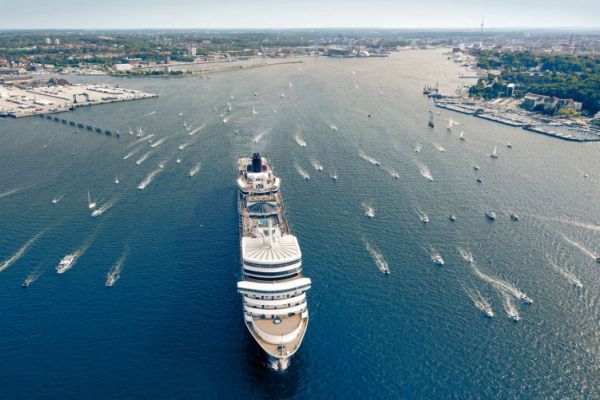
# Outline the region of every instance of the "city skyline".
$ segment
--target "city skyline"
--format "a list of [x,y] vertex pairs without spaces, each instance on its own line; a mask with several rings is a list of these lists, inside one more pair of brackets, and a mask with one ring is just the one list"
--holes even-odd
[[449,4],[440,0],[425,0],[417,3],[401,1],[377,0],[367,3],[355,0],[343,1],[334,0],[325,4],[314,0],[301,2],[265,0],[251,3],[238,0],[227,0],[217,3],[201,1],[175,0],[167,3],[155,0],[121,3],[114,0],[103,2],[101,6],[88,0],[75,3],[59,0],[51,3],[36,1],[17,3],[1,0],[3,12],[0,16],[0,26],[3,30],[20,29],[231,29],[342,28],[443,29],[479,29],[483,21],[485,29],[512,28],[598,28],[600,24],[595,16],[600,15],[600,3],[589,0],[580,0],[572,2],[567,6],[562,2],[552,0],[544,2],[536,0],[525,3],[512,0],[502,2],[466,0]]

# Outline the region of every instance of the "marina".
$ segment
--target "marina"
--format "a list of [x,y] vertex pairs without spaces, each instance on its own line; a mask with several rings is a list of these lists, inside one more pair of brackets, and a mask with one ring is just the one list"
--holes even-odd
[[[549,117],[512,107],[513,108],[507,108],[494,103],[498,101],[486,102],[482,102],[471,99],[453,98],[439,97],[434,103],[436,107],[441,108],[514,127],[518,127],[525,130],[568,141],[579,142],[593,142],[600,141],[600,130],[591,126]],[[429,125],[433,124],[430,118]]]

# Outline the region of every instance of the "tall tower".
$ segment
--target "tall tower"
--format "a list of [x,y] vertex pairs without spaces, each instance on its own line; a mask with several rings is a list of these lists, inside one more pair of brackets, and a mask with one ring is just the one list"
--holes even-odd
[[480,26],[480,33],[483,33],[484,23],[484,16],[482,16],[482,18]]

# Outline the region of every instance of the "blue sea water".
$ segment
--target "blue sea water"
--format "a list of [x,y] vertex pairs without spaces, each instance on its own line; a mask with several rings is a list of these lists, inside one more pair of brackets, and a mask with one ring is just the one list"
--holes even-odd
[[[402,52],[386,59],[307,59],[302,63],[216,74],[209,77],[121,79],[105,77],[68,77],[75,82],[107,82],[159,94],[157,99],[82,108],[64,115],[68,119],[122,132],[120,140],[37,118],[0,120],[0,263],[14,255],[29,240],[39,235],[16,261],[0,273],[0,398],[171,398],[600,398],[599,267],[592,256],[598,251],[600,172],[599,145],[570,143],[441,109],[434,129],[427,127],[428,110],[435,107],[420,93],[424,83],[439,80],[447,93],[460,84],[461,67],[447,60],[439,50]],[[305,274],[314,281],[309,296],[310,323],[303,345],[284,374],[269,371],[263,355],[246,332],[235,284],[240,277],[235,182],[235,160],[256,151],[268,154],[281,178],[289,221],[302,246]],[[477,275],[458,249],[472,251],[477,269],[494,279],[508,282],[534,299],[530,306],[510,297],[523,320],[515,323],[506,316],[502,291]],[[70,270],[60,276],[53,270],[61,257],[86,245],[90,245]],[[487,319],[467,295],[476,291],[491,302],[496,317]],[[126,133],[139,126],[165,143],[153,148]],[[373,244],[389,264],[390,275],[381,274],[364,241]],[[124,255],[121,277],[112,288],[105,288],[106,273]],[[87,190],[99,204],[114,203],[105,213],[93,219],[87,206]],[[135,189],[161,162],[164,166],[143,192]],[[441,254],[447,263],[442,268],[430,262],[433,251]],[[371,203],[377,215],[365,218],[362,203]],[[574,288],[566,274],[578,276],[584,287]],[[26,290],[19,286],[30,274],[38,277]],[[483,216],[486,210],[496,211],[498,219],[492,223]],[[182,125],[183,121],[200,130],[190,137]],[[449,117],[461,123],[450,132],[445,129]],[[380,168],[359,157],[361,152],[380,162]],[[309,182],[300,177],[297,166],[311,174]],[[202,168],[193,178],[187,174],[199,162]],[[312,161],[323,163],[323,173],[312,168]],[[306,148],[295,143],[296,134],[307,142]],[[135,162],[150,150],[149,158],[138,166]],[[421,223],[418,213],[429,215],[430,223]],[[512,211],[520,215],[518,223],[509,219]],[[232,102],[232,114],[225,113],[226,102]],[[498,145],[499,159],[488,155]],[[457,140],[461,130],[468,141]]]

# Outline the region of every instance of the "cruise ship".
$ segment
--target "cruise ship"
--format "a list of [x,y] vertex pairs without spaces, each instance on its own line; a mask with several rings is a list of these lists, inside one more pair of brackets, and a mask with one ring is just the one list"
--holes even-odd
[[311,280],[302,274],[302,255],[297,238],[292,234],[284,215],[282,198],[280,192],[281,179],[275,175],[268,159],[255,152],[251,158],[246,157],[238,159],[238,207],[240,218],[240,236],[241,258],[243,279],[237,283],[237,291],[242,295],[244,321],[251,335],[267,355],[270,368],[279,371],[287,369],[291,357],[298,351],[305,335],[309,321],[306,295],[311,286]]

